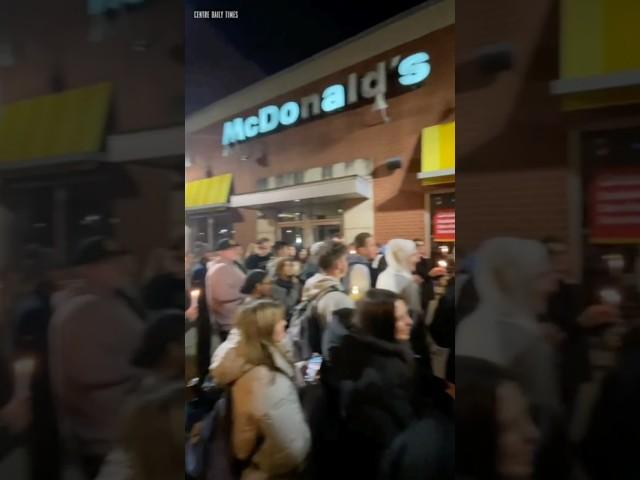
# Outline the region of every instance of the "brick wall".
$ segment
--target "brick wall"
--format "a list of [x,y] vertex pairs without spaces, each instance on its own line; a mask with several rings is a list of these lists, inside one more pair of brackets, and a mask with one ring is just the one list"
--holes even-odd
[[456,211],[457,235],[457,246],[463,251],[469,251],[486,239],[496,236],[515,236],[533,238],[540,238],[549,235],[567,239],[569,225],[568,170],[564,168],[547,168],[536,170],[502,172],[458,174],[457,182],[456,203],[464,206]]
[[560,107],[560,99],[550,95],[549,83],[558,77],[558,19],[557,2],[550,0],[531,2],[524,0],[498,0],[492,3],[463,0],[457,11],[456,57],[463,59],[472,58],[477,48],[497,43],[510,45],[514,55],[513,69],[499,74],[490,84],[468,88],[459,70],[456,119],[457,179],[456,206],[457,246],[463,252],[474,248],[485,239],[499,235],[512,235],[536,238],[552,235],[569,240],[570,215],[566,125]]
[[[452,25],[341,72],[337,72],[268,103],[279,104],[292,99],[298,100],[306,94],[320,91],[334,82],[344,82],[350,72],[363,73],[373,68],[378,61],[387,60],[397,54],[408,54],[425,49],[431,56],[432,74],[420,88],[388,99],[390,122],[385,125],[377,112],[372,112],[370,103],[355,109],[332,114],[271,135],[243,143],[229,157],[223,157],[221,143],[222,123],[218,123],[205,131],[188,139],[187,150],[195,166],[187,170],[187,181],[202,178],[208,169],[214,174],[233,172],[235,194],[255,191],[257,178],[363,158],[373,159],[375,172],[374,176],[375,234],[382,242],[397,237],[420,237],[424,235],[424,188],[416,178],[419,171],[420,132],[425,127],[451,120],[454,106],[454,29]],[[384,169],[384,161],[392,157],[401,157],[403,167],[390,174]],[[236,228],[239,241],[255,238],[255,222],[251,226]],[[262,155],[266,156],[267,164],[261,167],[255,160]],[[238,114],[245,117],[258,109]],[[247,155],[250,159],[242,161],[242,155]]]

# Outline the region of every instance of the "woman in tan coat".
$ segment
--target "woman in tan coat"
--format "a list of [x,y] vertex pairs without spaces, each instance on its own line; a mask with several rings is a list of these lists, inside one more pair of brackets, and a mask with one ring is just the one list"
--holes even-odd
[[298,478],[310,448],[310,432],[303,413],[294,379],[295,370],[289,356],[283,348],[286,325],[283,308],[273,301],[264,300],[242,307],[235,318],[238,335],[231,335],[215,356],[211,370],[218,385],[232,385],[233,413],[232,445],[235,456],[249,464],[242,474],[242,480],[252,480],[293,479]]

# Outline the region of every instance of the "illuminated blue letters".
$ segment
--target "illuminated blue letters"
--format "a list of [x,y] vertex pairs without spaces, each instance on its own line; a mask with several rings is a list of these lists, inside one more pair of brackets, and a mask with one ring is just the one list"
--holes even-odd
[[338,84],[327,87],[322,94],[322,102],[321,107],[324,112],[331,112],[339,109],[345,107],[346,103],[346,98],[345,89],[343,85]]
[[425,52],[420,52],[409,56],[402,60],[398,66],[398,72],[400,76],[399,80],[400,84],[407,86],[419,83],[425,80],[429,75],[431,71],[431,67],[429,63],[429,55]]
[[300,115],[300,108],[297,102],[290,101],[284,104],[280,109],[280,124],[287,126],[294,124],[299,119]]
[[270,105],[262,108],[259,111],[259,131],[261,134],[269,132],[274,130],[278,126],[279,122],[279,110],[277,106]]
[[343,84],[337,83],[326,87],[321,95],[317,93],[309,93],[298,101],[287,101],[280,106],[268,105],[259,109],[256,115],[226,121],[223,126],[222,145],[229,145],[272,132],[280,126],[293,126],[301,120],[307,120],[323,113],[330,113],[343,109],[348,105],[356,106],[363,100],[377,98],[387,93],[389,72],[397,71],[399,85],[405,86],[415,86],[426,80],[431,72],[430,57],[427,52],[418,52],[404,57],[396,56],[389,60],[377,62],[375,69],[361,74],[350,73]]
[[257,116],[250,116],[245,120],[244,125],[244,133],[247,138],[252,138],[258,135],[259,131],[258,126],[259,120]]
[[242,118],[238,118],[224,123],[223,131],[222,144],[224,145],[228,145],[236,142],[245,140],[244,126]]

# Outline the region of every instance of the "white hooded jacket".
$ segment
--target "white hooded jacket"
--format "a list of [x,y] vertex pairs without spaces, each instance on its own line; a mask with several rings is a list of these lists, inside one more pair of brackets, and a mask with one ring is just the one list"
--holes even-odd
[[378,276],[376,287],[380,289],[384,289],[392,291],[402,296],[405,300],[412,311],[417,312],[422,312],[422,305],[419,286],[414,282],[412,273],[409,269],[408,265],[409,259],[417,251],[415,243],[411,240],[399,239],[394,239],[388,243],[385,257],[387,264],[387,268]]
[[518,378],[527,395],[536,403],[555,408],[560,406],[554,351],[543,337],[533,300],[535,283],[539,277],[552,271],[544,245],[536,241],[505,237],[499,237],[487,241],[478,249],[474,280],[480,301],[478,308],[459,325],[456,337],[456,355],[483,359],[512,370]]

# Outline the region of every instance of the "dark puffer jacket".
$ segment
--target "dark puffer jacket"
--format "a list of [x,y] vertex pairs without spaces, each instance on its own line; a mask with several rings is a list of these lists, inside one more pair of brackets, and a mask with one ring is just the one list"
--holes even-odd
[[333,444],[330,463],[343,463],[342,478],[377,478],[383,454],[400,433],[404,431],[416,417],[414,405],[414,367],[408,345],[385,342],[369,336],[346,335],[339,347],[333,347],[331,354],[331,366],[322,371],[327,393],[328,413],[338,427],[337,441]]

